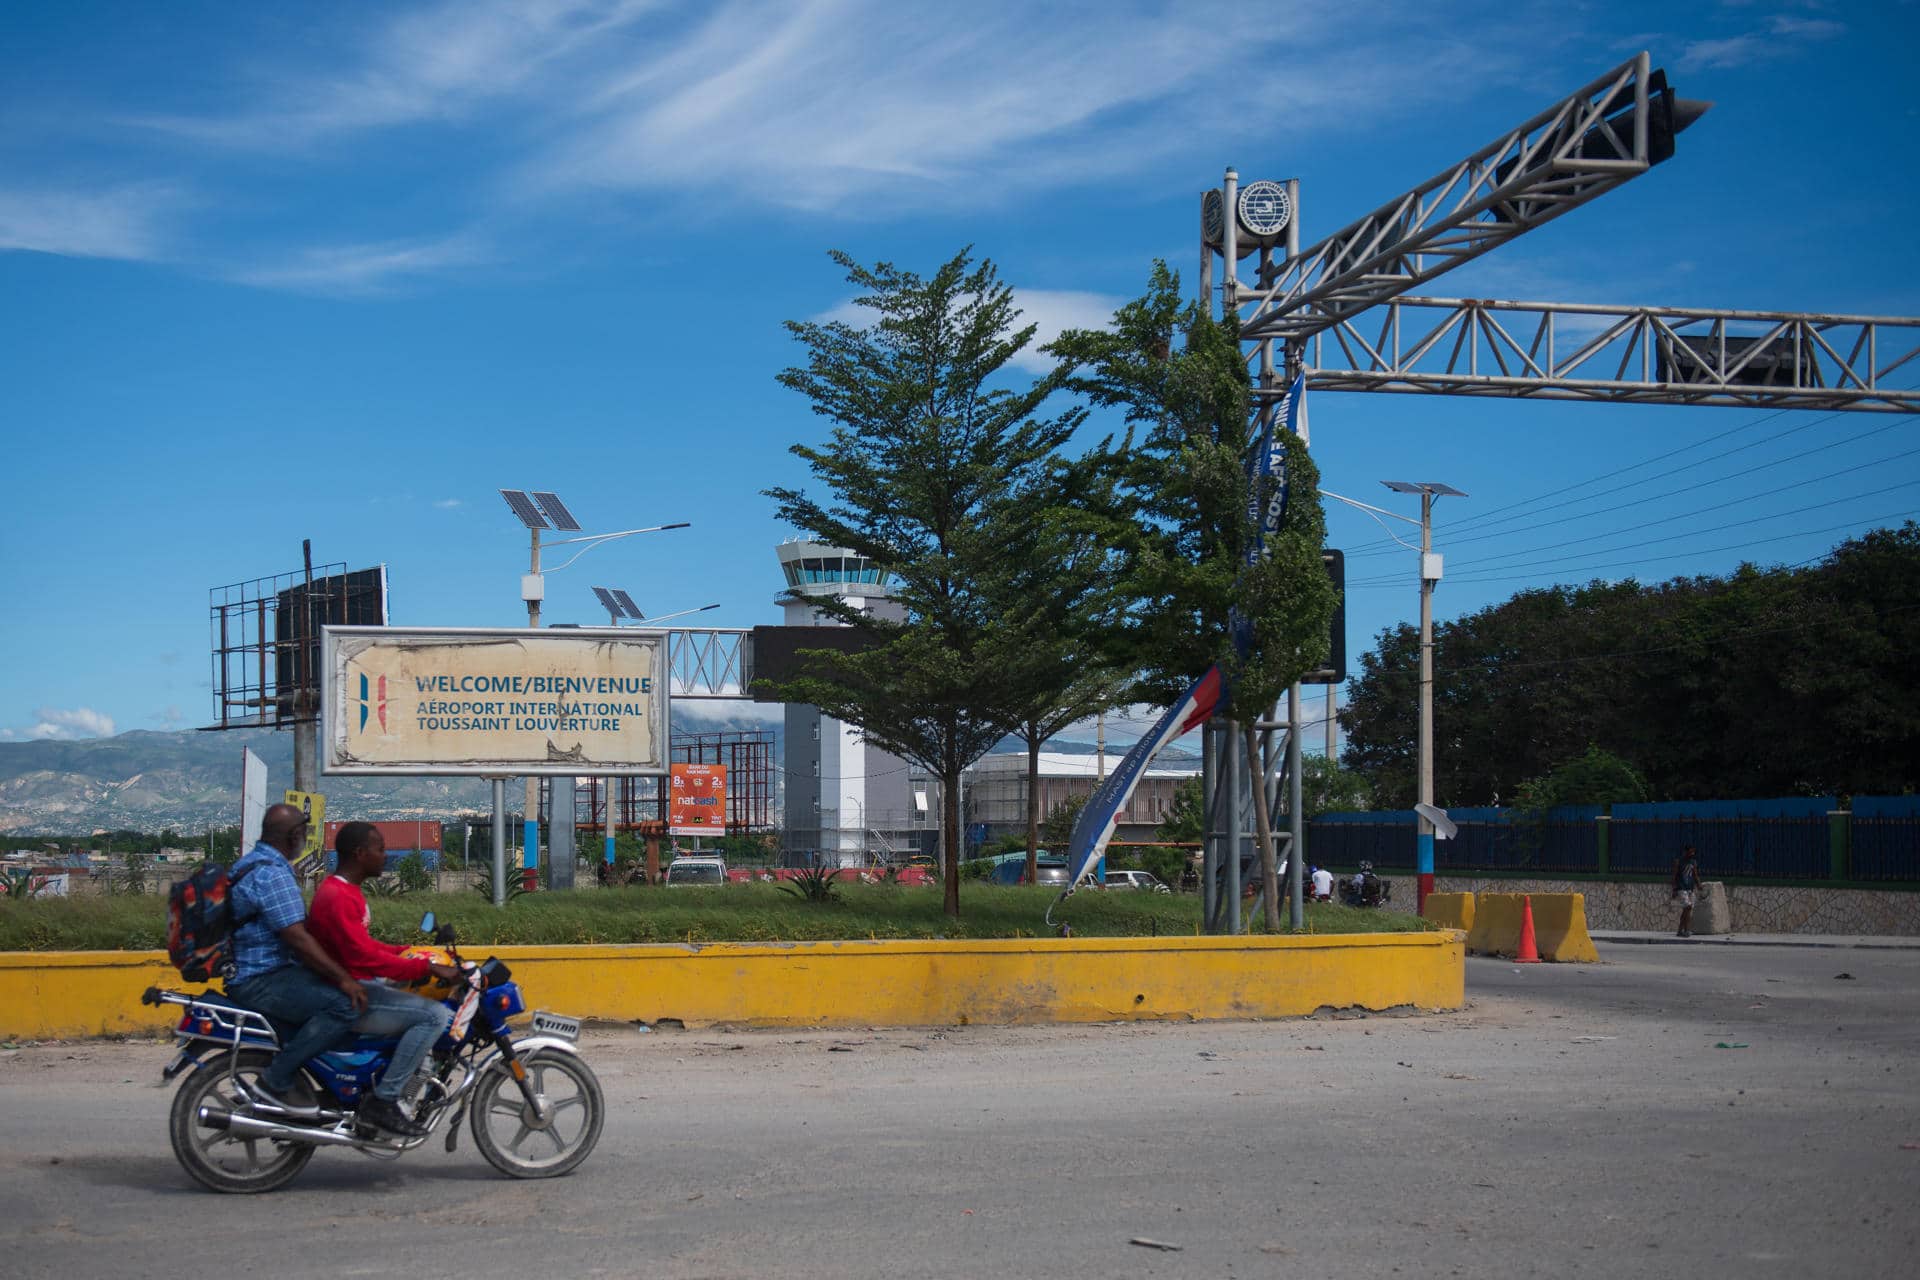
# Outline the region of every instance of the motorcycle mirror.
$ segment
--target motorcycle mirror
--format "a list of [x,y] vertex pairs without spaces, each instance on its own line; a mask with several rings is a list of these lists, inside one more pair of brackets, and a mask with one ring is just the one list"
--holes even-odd
[[435,932],[436,920],[435,913],[429,909],[422,917],[419,928],[421,933],[430,935]]
[[440,925],[433,933],[435,943],[442,946],[451,946],[455,940],[455,930],[453,924],[449,923]]

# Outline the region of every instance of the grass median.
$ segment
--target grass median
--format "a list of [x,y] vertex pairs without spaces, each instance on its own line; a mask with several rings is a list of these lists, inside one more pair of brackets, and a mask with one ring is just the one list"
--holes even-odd
[[[396,940],[415,938],[422,913],[429,910],[454,925],[463,946],[687,942],[829,941],[856,939],[1006,939],[1056,936],[1044,918],[1058,891],[1049,887],[965,885],[960,919],[944,916],[937,888],[844,884],[833,902],[805,902],[766,883],[705,887],[644,887],[526,895],[497,910],[473,891],[372,899],[375,936]],[[164,898],[82,897],[0,903],[0,951],[164,950],[167,912]],[[1088,890],[1077,894],[1052,912],[1079,937],[1190,936],[1200,931],[1200,901],[1196,895]],[[1409,914],[1318,904],[1307,908],[1307,932],[1321,934],[1426,931],[1433,926]]]

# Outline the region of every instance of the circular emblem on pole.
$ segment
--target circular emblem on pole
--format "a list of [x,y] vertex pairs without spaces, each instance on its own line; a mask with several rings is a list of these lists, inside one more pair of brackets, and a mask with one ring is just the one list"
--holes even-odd
[[1277,240],[1284,232],[1291,217],[1292,210],[1285,185],[1269,180],[1258,180],[1240,188],[1237,204],[1238,221],[1252,237],[1265,241]]
[[1224,199],[1219,189],[1209,189],[1203,197],[1203,239],[1206,244],[1215,248],[1222,247],[1224,240]]

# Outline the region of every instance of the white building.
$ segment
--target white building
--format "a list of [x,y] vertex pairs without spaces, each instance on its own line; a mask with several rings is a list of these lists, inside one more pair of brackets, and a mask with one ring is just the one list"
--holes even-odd
[[[967,824],[977,830],[984,825],[988,842],[1005,835],[1025,835],[1027,819],[1027,753],[1023,751],[988,754],[963,775]],[[1200,760],[1155,760],[1142,775],[1120,816],[1113,842],[1156,842],[1158,826],[1167,819],[1178,784],[1201,773]],[[1122,759],[1117,755],[1076,754],[1042,750],[1039,760],[1038,791],[1042,821],[1058,805],[1073,797],[1089,798],[1101,779],[1109,775]]]
[[[870,855],[906,854],[917,849],[918,833],[927,829],[923,803],[925,788],[905,761],[861,740],[858,729],[805,704],[785,705],[784,847],[791,852],[819,851],[825,859],[846,866],[861,866]],[[884,619],[899,620],[905,613],[891,598],[886,571],[850,552],[811,541],[797,540],[780,544],[776,549],[788,590],[778,600],[788,626],[834,625],[837,621],[820,613],[810,601],[831,596]]]

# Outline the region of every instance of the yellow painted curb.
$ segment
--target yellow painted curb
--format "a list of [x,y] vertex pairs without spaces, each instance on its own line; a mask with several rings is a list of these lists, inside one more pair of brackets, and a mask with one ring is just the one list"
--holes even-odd
[[1510,956],[1517,954],[1524,899],[1531,897],[1537,947],[1542,960],[1576,963],[1596,963],[1599,957],[1585,922],[1583,893],[1553,893],[1515,894],[1477,893],[1472,928],[1467,940],[1467,950],[1477,953]]
[[[591,1018],[804,1027],[1004,1024],[1176,1019],[1246,1019],[1306,1015],[1324,1007],[1454,1009],[1464,1005],[1464,936],[1440,932],[1263,938],[1164,938],[607,945],[496,948],[492,951],[511,966],[531,1006]],[[185,987],[162,953],[0,953],[0,1035],[51,1038],[161,1030],[175,1019],[137,1003],[147,985]]]

